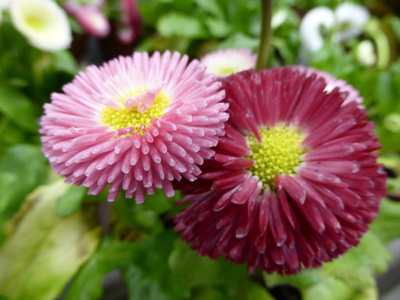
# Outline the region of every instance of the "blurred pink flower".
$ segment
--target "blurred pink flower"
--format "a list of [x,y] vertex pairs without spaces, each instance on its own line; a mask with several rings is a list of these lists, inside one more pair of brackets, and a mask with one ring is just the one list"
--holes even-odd
[[207,67],[206,73],[210,73],[215,75],[219,77],[226,77],[234,73],[254,68],[256,64],[257,58],[257,54],[255,54],[249,49],[227,49],[223,50],[219,50],[214,52],[208,53],[201,58],[199,61]]
[[121,0],[121,15],[120,26],[117,32],[117,36],[120,42],[125,44],[129,44],[133,42],[139,35],[141,31],[142,27],[142,19],[140,14],[138,5],[137,0]]
[[191,204],[175,217],[176,231],[182,231],[182,239],[190,243],[193,249],[198,249],[200,255],[207,255],[214,259],[222,255],[240,265],[247,260],[250,273],[257,268],[269,273],[294,274],[300,271],[302,267],[316,267],[339,256],[357,244],[368,228],[368,224],[376,217],[381,199],[386,193],[385,174],[376,160],[379,155],[373,151],[380,148],[377,137],[373,133],[374,124],[366,120],[365,110],[359,107],[357,100],[345,96],[340,86],[327,93],[325,77],[309,69],[294,67],[285,67],[258,71],[244,71],[222,80],[229,108],[230,118],[225,128],[226,135],[219,140],[214,158],[203,163],[200,179],[192,183],[182,182],[178,183],[187,196],[180,202]]
[[107,18],[103,13],[100,8],[101,3],[93,3],[84,5],[74,1],[69,1],[64,3],[63,7],[68,14],[75,18],[86,34],[99,38],[103,38],[109,35],[110,31],[110,24]]
[[188,64],[188,56],[167,52],[163,54],[156,52],[150,57],[145,53],[136,52],[130,57],[119,57],[99,67],[91,66],[78,74],[72,82],[63,87],[64,93],[52,93],[52,103],[44,105],[45,114],[41,119],[43,151],[57,174],[65,175],[67,183],[71,182],[88,187],[90,194],[99,194],[109,183],[108,200],[115,200],[120,190],[125,190],[125,196],[129,198],[134,195],[137,203],[144,202],[145,192],[152,195],[156,188],[163,189],[169,198],[175,194],[170,182],[184,178],[190,181],[194,181],[201,172],[198,166],[206,159],[210,159],[215,152],[209,148],[216,146],[218,138],[223,134],[224,122],[228,117],[226,111],[228,104],[221,102],[225,95],[220,82],[216,81],[213,75],[204,75],[205,67],[195,60]]
[[305,72],[309,77],[313,74],[317,74],[317,75],[322,77],[327,83],[325,90],[328,94],[336,88],[339,88],[340,92],[346,94],[342,94],[344,101],[342,105],[345,105],[353,101],[357,102],[358,104],[362,104],[364,100],[360,95],[358,90],[357,90],[352,86],[345,81],[340,79],[335,78],[334,76],[326,72],[315,69],[314,68],[301,66],[296,66],[300,71]]
[[74,16],[85,32],[90,35],[99,38],[103,38],[107,36],[110,32],[110,25],[108,20],[99,8],[99,7],[91,5],[84,5],[79,9],[77,10]]

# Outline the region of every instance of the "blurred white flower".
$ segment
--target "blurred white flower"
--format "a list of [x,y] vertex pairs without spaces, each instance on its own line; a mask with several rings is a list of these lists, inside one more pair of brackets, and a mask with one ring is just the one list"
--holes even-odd
[[363,28],[367,22],[370,16],[369,12],[364,6],[349,2],[345,2],[338,6],[335,11],[335,15],[338,29],[334,36],[334,40],[340,41],[347,40],[351,38],[355,37],[361,34]]
[[42,50],[55,51],[68,48],[71,42],[72,38],[71,30],[65,13],[53,0],[13,0],[10,7],[11,18],[15,28],[23,34],[33,46]]
[[3,9],[4,10],[8,9],[9,6],[11,2],[11,0],[0,0],[0,24],[2,20]]
[[391,114],[386,117],[383,122],[385,128],[390,131],[395,133],[399,133],[400,131],[400,114],[394,113],[395,114]]
[[278,27],[284,23],[288,16],[288,15],[287,11],[282,9],[273,14],[271,23],[271,27],[274,29]]
[[248,49],[227,49],[223,50],[220,50],[206,54],[201,58],[200,62],[207,67],[206,72],[208,74],[213,74],[219,77],[225,77],[237,72],[243,71],[249,69],[254,68],[256,64],[257,59],[257,55],[253,53]]
[[310,53],[314,53],[320,49],[321,49],[324,43],[324,37],[321,31],[322,26],[323,27],[330,32],[334,28],[332,39],[333,42],[340,42],[357,36],[362,33],[363,28],[369,19],[370,15],[367,9],[360,5],[353,3],[345,2],[338,6],[334,12],[329,7],[317,7],[309,11],[304,17],[300,26],[300,36],[303,44],[303,48]]
[[373,43],[369,40],[365,40],[361,42],[360,42],[356,50],[356,52],[357,58],[360,64],[367,66],[371,66],[375,64],[377,60],[377,58],[375,52]]
[[9,7],[11,3],[11,0],[0,0],[0,11],[4,9],[10,8]]
[[321,32],[321,27],[324,27],[328,30],[334,26],[335,22],[335,16],[332,10],[327,7],[318,7],[309,11],[304,17],[300,25],[300,35],[304,48],[308,51],[312,53],[317,51],[322,48],[324,42],[324,38]]

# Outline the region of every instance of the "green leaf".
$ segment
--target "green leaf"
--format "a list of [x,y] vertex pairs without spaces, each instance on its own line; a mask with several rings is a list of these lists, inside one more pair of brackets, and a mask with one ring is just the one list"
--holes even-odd
[[231,26],[222,19],[218,19],[210,17],[208,17],[204,21],[209,31],[213,37],[220,38],[227,36],[231,31]]
[[185,285],[176,277],[172,275],[168,263],[168,259],[173,249],[174,242],[177,238],[177,235],[171,231],[165,231],[154,236],[150,236],[135,244],[134,258],[131,263],[126,269],[124,274],[130,293],[130,300],[139,300],[143,299],[152,300],[179,300],[189,296],[189,287]]
[[163,36],[170,37],[174,36],[192,38],[202,38],[207,37],[207,32],[202,22],[198,19],[192,16],[185,15],[177,12],[171,12],[164,15],[158,20],[157,25],[157,29]]
[[0,137],[1,135],[0,142],[0,157],[4,155],[4,153],[8,148],[13,146],[17,144],[26,143],[28,138],[36,138],[36,136],[29,132],[22,131],[20,127],[14,123],[11,119],[4,115],[0,113]]
[[78,71],[79,69],[77,63],[72,54],[68,51],[58,51],[52,53],[54,61],[54,66],[56,70],[65,72],[71,75],[75,75]]
[[261,12],[260,5],[260,1],[256,0],[235,0],[235,4],[233,6],[232,1],[228,1],[228,7],[229,15],[227,20],[232,26],[235,30],[234,31],[238,32],[242,32],[246,34],[250,34],[254,23],[259,21],[261,17],[260,10]]
[[193,289],[190,299],[195,300],[225,300],[227,297],[221,291],[216,288],[213,288],[209,286],[200,286],[202,287],[197,287]]
[[154,26],[157,22],[160,17],[166,12],[170,12],[174,11],[187,14],[188,15],[192,14],[195,9],[195,5],[194,1],[180,0],[145,0],[140,2],[139,0],[140,12],[147,25]]
[[195,0],[196,4],[203,10],[211,14],[220,19],[223,18],[224,13],[222,8],[218,5],[218,1],[212,0]]
[[259,300],[275,300],[275,298],[263,287],[254,281],[248,280],[247,281],[245,293],[245,298],[243,299],[250,300],[256,299]]
[[333,262],[324,264],[324,272],[332,275],[346,282],[346,284],[355,289],[361,289],[371,287],[375,285],[375,281],[374,277],[376,273],[383,273],[387,268],[387,266],[391,259],[391,256],[377,236],[371,232],[367,232],[361,240],[360,244],[344,254],[342,258],[336,259]]
[[18,91],[18,90],[8,86],[0,85],[0,111],[7,116],[23,129],[36,133],[39,127],[38,124],[38,119],[34,113],[34,107],[28,98],[23,94]]
[[375,234],[382,242],[386,244],[392,240],[400,237],[400,203],[392,201],[388,199],[384,198],[381,203],[379,213],[377,218],[371,225],[371,231],[375,233]]
[[136,47],[136,51],[152,51],[156,50],[162,52],[166,51],[164,50],[177,51],[183,53],[187,52],[188,46],[189,48],[190,39],[186,38],[178,37],[173,37],[169,38],[156,34],[153,35],[146,38]]
[[244,266],[238,266],[230,262],[227,262],[223,257],[217,260],[213,260],[208,257],[200,257],[196,251],[191,250],[189,245],[183,241],[177,240],[174,245],[174,248],[169,258],[169,265],[174,275],[187,285],[192,287],[199,285],[216,285],[231,282],[236,282],[247,277],[247,273]]
[[400,18],[396,17],[398,16],[389,16],[389,20],[388,20],[391,27],[395,35],[399,42],[400,40]]
[[344,282],[333,277],[326,276],[319,283],[303,291],[302,296],[303,300],[312,300],[316,299],[321,300],[354,300],[355,291],[344,283]]
[[145,202],[139,205],[135,204],[133,199],[127,199],[123,197],[119,197],[118,200],[113,203],[113,208],[118,220],[134,229],[138,231],[143,231],[148,233],[161,231],[164,227],[162,220],[163,218],[172,219],[172,215],[180,209],[175,206],[176,201],[182,198],[181,194],[177,190],[172,198],[168,198],[162,190],[157,189],[154,195],[147,195]]
[[131,261],[134,247],[134,244],[115,240],[107,238],[101,244],[95,253],[81,269],[72,283],[64,300],[98,300],[101,296],[103,292],[103,277],[109,272],[115,269],[120,268],[126,265]]
[[175,208],[175,203],[183,197],[179,191],[175,191],[175,195],[174,196],[169,198],[166,196],[164,191],[160,189],[156,189],[156,190],[155,194],[146,196],[146,201],[142,204],[138,206],[134,206],[139,210],[144,211],[153,211],[161,214],[172,210]]
[[82,186],[71,186],[71,188],[64,194],[60,196],[57,200],[56,213],[58,216],[65,217],[70,215],[74,213],[79,210],[82,204],[83,197],[86,193],[87,192],[87,188]]
[[295,287],[300,290],[304,290],[317,284],[321,281],[324,276],[320,269],[303,269],[299,274],[288,276],[283,276],[276,273],[272,274],[263,273],[263,275],[265,282],[268,287],[272,287],[282,285],[290,285]]
[[380,96],[378,97],[380,97],[378,104],[377,102],[377,108],[382,115],[386,115],[392,112],[393,112],[393,103],[392,98],[393,100],[392,81],[392,73],[391,75],[389,71],[384,71],[386,72],[381,72],[378,77],[375,94]]
[[349,251],[340,258],[335,259],[331,262],[325,263],[322,268],[314,269],[304,269],[300,274],[289,276],[282,276],[274,274],[270,275],[264,274],[265,283],[270,287],[286,284],[292,285],[299,289],[303,296],[302,300],[311,300],[315,299],[328,300],[349,300],[360,299],[371,300],[377,298],[368,298],[376,293],[375,275],[385,271],[390,260],[390,255],[381,242],[372,232],[368,232],[361,240],[360,244]]
[[0,160],[0,177],[5,181],[1,183],[2,195],[0,201],[0,245],[4,238],[3,228],[5,223],[18,209],[28,193],[32,191],[37,185],[45,183],[47,179],[47,167],[46,160],[39,147],[30,145],[18,145],[8,149],[5,154]]
[[[3,199],[10,199],[12,195],[13,191],[13,189],[9,188],[16,184],[18,184],[18,178],[16,174],[9,172],[1,172],[0,175],[0,190],[2,194]],[[6,204],[5,200],[2,200],[5,202],[0,202],[0,208],[5,204]]]
[[34,299],[49,300],[56,298],[61,292],[66,284],[84,262],[92,255],[98,244],[101,229],[95,224],[88,223],[86,215],[82,212],[78,212],[67,218],[59,218],[55,213],[56,199],[68,190],[69,186],[60,181],[50,185],[40,187],[30,194],[19,212],[12,220],[9,225],[9,234],[0,251],[0,292],[14,300]]
[[232,49],[248,48],[253,50],[257,49],[259,43],[257,38],[255,38],[245,35],[241,33],[236,33],[218,45],[218,49],[225,49],[234,48]]

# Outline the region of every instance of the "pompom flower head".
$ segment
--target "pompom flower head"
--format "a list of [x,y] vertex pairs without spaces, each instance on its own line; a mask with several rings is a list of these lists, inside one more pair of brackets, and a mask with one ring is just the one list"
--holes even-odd
[[213,74],[219,77],[225,77],[235,73],[254,68],[257,60],[257,55],[253,53],[248,49],[227,49],[225,50],[221,50],[209,53],[203,56],[200,61],[204,64],[207,68],[206,72]]
[[16,29],[24,35],[33,46],[46,51],[55,51],[68,48],[71,42],[72,38],[71,30],[65,13],[53,0],[14,0],[11,4],[10,10],[12,22]]
[[218,137],[223,134],[224,122],[228,117],[226,111],[228,104],[221,102],[225,93],[220,89],[221,83],[215,80],[213,75],[204,75],[205,67],[195,60],[188,65],[188,57],[175,53],[166,52],[162,55],[157,52],[150,58],[147,53],[136,52],[130,57],[120,57],[109,62],[100,67],[91,66],[76,76],[72,83],[63,86],[64,93],[52,93],[52,103],[44,105],[45,115],[41,118],[43,151],[48,158],[55,172],[66,176],[66,181],[89,187],[89,194],[98,194],[110,183],[108,200],[115,200],[121,187],[125,192],[126,197],[134,196],[137,203],[143,202],[145,193],[152,194],[156,188],[163,189],[168,197],[175,194],[170,181],[184,178],[192,182],[201,172],[198,166],[206,159],[211,158],[214,153],[210,148],[216,145]]
[[198,249],[200,255],[207,255],[214,259],[223,254],[229,260],[242,265],[246,260],[251,273],[256,267],[269,273],[276,272],[290,274],[298,273],[302,267],[316,267],[342,254],[358,243],[377,213],[381,198],[385,193],[385,173],[376,161],[378,154],[373,151],[381,147],[373,133],[373,124],[365,120],[366,111],[338,87],[327,93],[325,79],[314,72],[296,67],[284,67],[256,72],[247,71],[233,75],[223,80],[230,118],[226,125],[226,135],[220,139],[213,159],[206,161],[202,167],[201,179],[182,188],[187,195],[182,202],[191,204],[175,217],[177,231],[182,231],[182,239],[190,243],[193,249]]

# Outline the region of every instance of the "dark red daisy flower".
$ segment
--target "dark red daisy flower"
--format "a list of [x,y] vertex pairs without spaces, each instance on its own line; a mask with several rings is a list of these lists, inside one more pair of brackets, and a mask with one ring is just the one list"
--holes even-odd
[[298,273],[302,267],[316,267],[339,256],[357,244],[368,228],[368,224],[376,217],[381,199],[386,193],[385,175],[374,151],[380,148],[377,137],[373,133],[374,124],[366,120],[366,111],[346,92],[339,87],[326,91],[327,83],[323,77],[305,68],[284,67],[256,72],[246,71],[231,76],[223,80],[230,116],[224,137],[219,140],[214,158],[204,163],[200,180],[185,185],[182,190],[187,195],[181,202],[191,204],[175,217],[177,231],[182,231],[182,239],[190,243],[193,249],[198,249],[200,255],[207,255],[214,259],[222,255],[240,265],[247,260],[250,273],[257,267],[269,273],[276,272],[290,274]]

